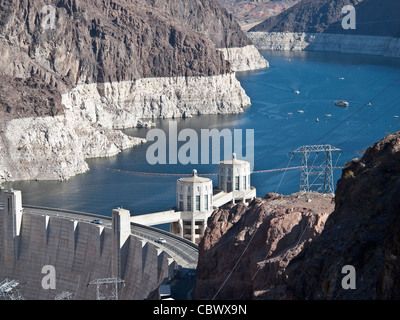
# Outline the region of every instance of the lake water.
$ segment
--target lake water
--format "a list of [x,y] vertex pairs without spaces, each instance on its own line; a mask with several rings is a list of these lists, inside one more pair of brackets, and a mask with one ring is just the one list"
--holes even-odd
[[[389,133],[399,131],[400,117],[400,59],[394,59],[363,55],[309,52],[266,52],[264,54],[272,66],[266,70],[241,73],[236,75],[252,101],[252,105],[245,113],[237,115],[201,116],[178,120],[178,129],[193,128],[198,132],[202,129],[214,128],[221,129],[255,129],[255,148],[254,171],[286,167],[290,158],[288,153],[304,145],[330,144],[343,150],[341,157],[334,153],[333,161],[340,167],[355,157],[360,157],[365,149]],[[110,215],[113,208],[122,207],[130,210],[133,215],[167,210],[175,205],[175,189],[177,176],[162,176],[140,175],[92,167],[90,172],[73,178],[65,182],[16,182],[6,185],[22,191],[24,204],[64,208],[101,214]],[[201,173],[216,173],[216,165],[149,165],[146,159],[148,144],[125,151],[113,158],[92,159],[87,162],[92,165],[129,171],[189,174],[195,168]],[[287,172],[281,184],[282,172],[252,174],[252,185],[257,188],[257,196],[261,197],[270,192],[278,191],[284,195],[299,191],[300,170]],[[148,129],[132,129],[125,132],[134,136],[146,137]],[[350,102],[350,108],[342,108],[334,105],[334,100],[346,100]],[[157,126],[168,131],[169,120],[158,120]],[[301,162],[300,155],[292,158],[291,166],[299,166]],[[340,179],[341,170],[335,170],[335,180]],[[215,183],[216,176],[211,176]]]

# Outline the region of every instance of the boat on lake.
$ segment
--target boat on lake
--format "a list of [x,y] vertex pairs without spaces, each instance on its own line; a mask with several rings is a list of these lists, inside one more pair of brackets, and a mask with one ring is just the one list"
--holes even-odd
[[344,100],[337,100],[336,102],[335,100],[335,104],[336,106],[345,107],[349,107],[349,102],[348,102]]

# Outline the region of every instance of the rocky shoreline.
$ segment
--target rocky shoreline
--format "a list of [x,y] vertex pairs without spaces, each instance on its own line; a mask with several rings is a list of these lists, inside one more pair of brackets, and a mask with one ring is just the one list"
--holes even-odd
[[388,57],[400,57],[400,38],[378,36],[337,34],[323,33],[287,32],[248,32],[248,36],[253,42],[256,48],[260,50],[293,51],[328,51],[344,53],[352,53],[376,55]]
[[260,53],[257,48],[253,45],[248,45],[248,46],[237,48],[227,48],[219,49],[224,55],[225,59],[229,61],[231,65],[232,70],[237,72],[242,71],[248,71],[269,68],[269,63]]
[[99,84],[80,84],[68,93],[62,95],[62,102],[66,109],[63,115],[52,117],[30,117],[15,119],[6,122],[1,134],[0,143],[3,147],[0,152],[0,182],[22,180],[65,180],[77,174],[85,173],[89,169],[85,159],[89,158],[114,156],[123,150],[145,143],[145,139],[130,137],[117,130],[145,125],[141,119],[156,118],[180,118],[186,116],[201,114],[214,114],[241,113],[251,102],[233,73],[223,75],[207,77],[146,78],[135,81],[128,81]]
[[[135,127],[150,127],[153,123],[144,119],[189,117],[193,115],[239,113],[251,103],[236,77],[235,70],[245,71],[267,66],[268,64],[230,15],[214,1],[203,1],[199,7],[197,1],[158,1],[120,0],[110,3],[99,0],[60,1],[56,9],[56,28],[50,31],[41,25],[46,15],[39,15],[46,3],[13,0],[3,6],[0,15],[0,52],[3,58],[0,63],[0,182],[20,180],[63,180],[88,170],[85,158],[111,156],[146,141],[126,136],[118,130]],[[218,48],[228,48],[226,59]]]

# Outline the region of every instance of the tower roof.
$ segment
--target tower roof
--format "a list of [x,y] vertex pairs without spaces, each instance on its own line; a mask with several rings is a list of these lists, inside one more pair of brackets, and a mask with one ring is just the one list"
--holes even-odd
[[225,160],[220,162],[219,164],[222,165],[247,165],[251,164],[247,161],[243,160],[238,160],[235,153],[232,154],[232,159],[230,160]]
[[197,170],[193,170],[193,172],[192,176],[188,177],[181,178],[177,181],[183,182],[198,183],[204,183],[211,182],[212,180],[208,178],[199,177],[197,174]]

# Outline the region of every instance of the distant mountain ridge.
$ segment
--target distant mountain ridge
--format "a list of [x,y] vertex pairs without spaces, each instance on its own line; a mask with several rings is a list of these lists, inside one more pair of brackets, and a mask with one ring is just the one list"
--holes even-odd
[[[267,19],[263,22],[249,30],[251,32],[294,32],[317,33],[345,34],[358,35],[400,37],[400,1],[393,0],[303,0],[302,1],[278,15]],[[356,10],[356,29],[342,29],[341,22],[343,17],[342,8],[346,5],[353,5]]]

